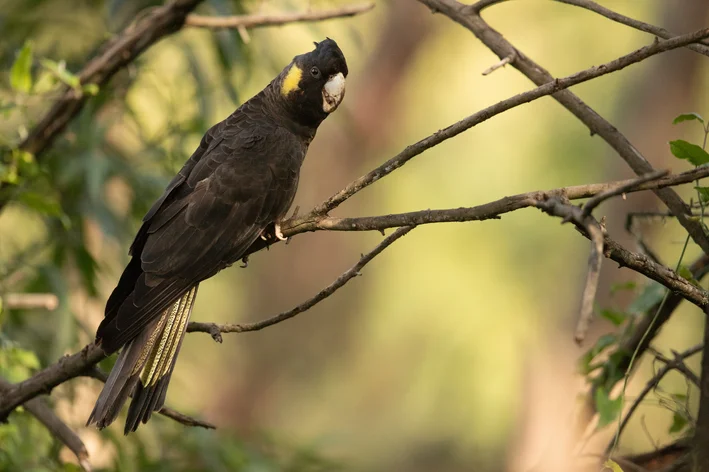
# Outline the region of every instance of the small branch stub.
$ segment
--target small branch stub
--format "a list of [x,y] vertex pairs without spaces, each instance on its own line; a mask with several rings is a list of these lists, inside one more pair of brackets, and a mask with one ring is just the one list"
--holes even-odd
[[58,307],[59,301],[56,295],[49,293],[25,294],[27,293],[11,293],[2,297],[2,305],[9,309],[44,309],[49,311],[53,311]]
[[484,71],[482,73],[483,76],[487,76],[496,70],[503,67],[508,64],[512,63],[516,57],[516,52],[513,53],[505,57],[501,60],[498,63],[494,64]]

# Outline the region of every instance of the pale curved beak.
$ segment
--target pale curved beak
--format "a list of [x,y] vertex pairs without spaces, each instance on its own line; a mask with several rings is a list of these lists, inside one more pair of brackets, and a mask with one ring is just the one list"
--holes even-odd
[[323,96],[323,110],[327,113],[333,112],[339,105],[344,97],[345,89],[345,77],[341,72],[329,78],[323,88],[322,94]]

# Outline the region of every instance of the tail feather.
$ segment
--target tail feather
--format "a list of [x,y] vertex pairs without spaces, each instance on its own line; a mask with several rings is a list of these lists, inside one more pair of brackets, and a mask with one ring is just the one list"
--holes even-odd
[[194,304],[197,290],[196,286],[187,292],[161,315],[160,319],[147,327],[123,349],[100,395],[87,424],[95,422],[100,429],[114,421],[129,395],[133,397],[129,408],[125,426],[125,434],[136,430],[141,421],[146,424],[153,412],[163,407],[169,382]]
[[122,350],[99,396],[92,412],[87,422],[87,426],[95,422],[100,430],[115,420],[122,405],[130,394],[137,380],[135,373],[135,365],[141,362],[143,348],[149,341],[150,335],[156,324],[152,324]]

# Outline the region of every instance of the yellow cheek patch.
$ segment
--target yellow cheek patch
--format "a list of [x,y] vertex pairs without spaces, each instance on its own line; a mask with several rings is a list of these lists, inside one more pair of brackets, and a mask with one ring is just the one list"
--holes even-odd
[[284,96],[288,96],[293,91],[299,90],[299,83],[301,79],[302,75],[302,70],[294,63],[289,70],[283,82],[281,90],[281,94]]

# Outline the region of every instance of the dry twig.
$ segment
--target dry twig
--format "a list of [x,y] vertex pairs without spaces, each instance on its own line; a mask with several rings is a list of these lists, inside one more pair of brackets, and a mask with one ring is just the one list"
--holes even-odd
[[[681,353],[674,353],[675,358],[668,362],[661,368],[657,372],[648,382],[628,410],[619,427],[616,437],[619,437],[627,425],[629,420],[642,401],[651,391],[657,387],[664,376],[672,370],[677,369],[683,364],[685,359],[702,351],[705,344],[699,344]],[[615,437],[606,448],[606,453],[610,452],[616,442]]]
[[[163,407],[157,412],[160,414],[186,426],[193,427],[201,427],[207,429],[217,429],[214,424],[194,418],[167,407]],[[99,380],[105,383],[108,377],[109,376],[105,373],[95,366],[87,371],[86,376]]]
[[[468,29],[501,59],[513,53],[517,55],[512,65],[538,86],[553,84],[562,79],[556,79],[546,70],[508,42],[501,34],[486,23],[476,10],[455,0],[418,0],[434,11],[439,12]],[[605,140],[631,168],[637,175],[644,175],[655,171],[647,160],[622,133],[569,90],[555,90],[552,96],[589,128],[592,134],[597,134]],[[709,253],[709,237],[705,232],[702,224],[691,217],[689,208],[679,195],[671,189],[655,190],[656,194],[677,218],[696,244],[700,246],[704,252]],[[648,53],[661,45],[662,49],[669,46],[680,47],[705,39],[709,34],[709,27],[691,34],[676,37],[666,40],[657,40],[651,45],[609,63],[614,65],[619,61],[626,61],[637,54],[646,58]],[[607,64],[598,67],[605,68]]]
[[[611,20],[664,39],[668,39],[677,36],[663,28],[656,26],[622,15],[594,2],[590,0],[556,0],[558,2],[582,8],[599,14]],[[709,42],[705,40],[694,44],[690,44],[686,46],[689,49],[704,55],[709,56]]]
[[411,231],[415,226],[407,226],[400,228],[382,241],[370,252],[362,256],[358,262],[342,274],[333,282],[313,297],[290,310],[259,322],[244,324],[228,324],[202,323],[192,322],[188,324],[187,332],[202,332],[209,333],[215,341],[222,343],[221,333],[235,333],[257,331],[289,319],[311,308],[333,294],[350,280],[359,274],[362,268],[397,240]]
[[[658,41],[607,63],[593,67],[563,78],[555,79],[547,73],[535,89],[516,95],[484,109],[417,142],[408,146],[398,154],[367,174],[355,180],[313,210],[312,215],[324,215],[331,211],[353,195],[402,166],[412,158],[437,145],[507,110],[551,94],[558,99],[559,95],[565,93],[575,97],[567,88],[619,70],[657,54],[689,44],[709,35],[709,29],[703,30],[668,40]],[[419,0],[432,7],[448,7],[446,14],[453,15],[450,10],[455,13],[454,19],[467,22],[467,17],[459,11],[463,6],[453,0]],[[517,69],[519,63],[524,62],[526,71],[528,67],[528,59],[505,42],[505,54],[498,54],[501,59],[514,53],[518,56],[512,64]],[[654,171],[638,152],[635,160],[642,160],[646,164],[638,167],[638,172],[645,175]],[[671,210],[682,215],[686,213],[685,205],[677,195],[682,206],[670,205]],[[709,240],[702,232],[702,236],[706,241],[706,251],[709,252]],[[596,132],[606,135],[605,128]],[[687,218],[677,217],[686,223]],[[613,128],[615,134],[623,136]],[[492,31],[502,39],[497,32]],[[598,119],[605,121],[598,115]],[[452,3],[453,7],[446,6]]]
[[185,22],[186,26],[207,28],[212,29],[241,28],[245,29],[270,26],[278,26],[292,23],[322,21],[330,19],[350,17],[370,11],[375,7],[374,3],[362,3],[324,10],[317,10],[301,12],[270,14],[253,14],[233,16],[205,16],[193,14],[188,15]]
[[57,307],[59,302],[58,298],[55,294],[47,293],[11,293],[2,297],[2,304],[5,308],[12,309],[43,309],[51,311],[55,310]]

